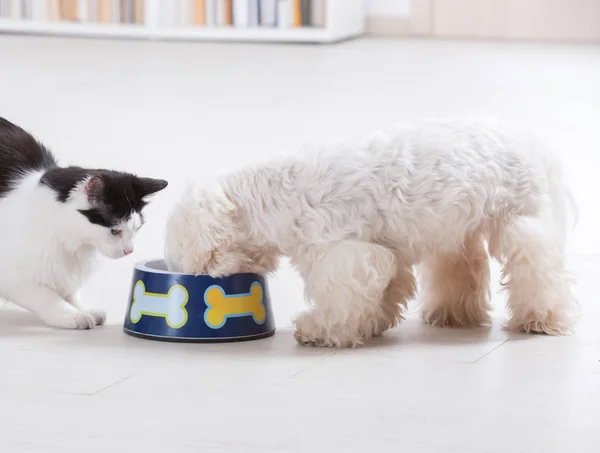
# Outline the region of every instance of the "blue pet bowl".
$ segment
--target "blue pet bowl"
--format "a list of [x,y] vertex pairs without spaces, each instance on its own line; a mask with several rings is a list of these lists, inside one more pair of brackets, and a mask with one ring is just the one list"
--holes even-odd
[[124,331],[130,335],[147,339],[183,342],[218,342],[251,340],[268,337],[275,333],[275,325],[272,313],[267,282],[264,276],[250,273],[238,274],[223,278],[215,278],[205,275],[180,274],[168,271],[163,259],[137,263],[135,266],[124,325]]

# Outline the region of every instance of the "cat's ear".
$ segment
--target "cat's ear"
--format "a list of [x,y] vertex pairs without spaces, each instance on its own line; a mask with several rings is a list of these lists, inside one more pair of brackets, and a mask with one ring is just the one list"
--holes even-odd
[[138,178],[137,191],[140,198],[143,198],[156,193],[162,190],[167,187],[168,183],[166,180],[149,178]]
[[90,204],[99,199],[103,194],[105,190],[106,186],[105,182],[101,177],[97,176],[92,176],[86,183],[83,189],[88,201]]

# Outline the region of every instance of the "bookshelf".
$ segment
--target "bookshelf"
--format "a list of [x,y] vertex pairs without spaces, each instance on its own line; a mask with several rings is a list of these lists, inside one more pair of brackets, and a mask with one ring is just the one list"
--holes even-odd
[[365,14],[363,0],[0,0],[0,33],[135,39],[302,43],[332,43],[360,36],[364,31]]

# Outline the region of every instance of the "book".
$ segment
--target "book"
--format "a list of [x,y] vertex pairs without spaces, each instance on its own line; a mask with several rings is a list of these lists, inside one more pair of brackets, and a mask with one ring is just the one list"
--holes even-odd
[[111,9],[110,7],[111,13],[111,21],[117,23],[121,22],[121,0],[112,0]]
[[91,3],[87,0],[77,0],[77,7],[76,5],[77,11],[77,20],[81,22],[85,22],[90,21],[89,17],[88,8],[90,4]]
[[249,0],[249,27],[258,27],[260,24],[260,0]]
[[271,27],[275,26],[276,22],[276,0],[260,0],[260,25],[263,27]]
[[312,14],[311,21],[311,25],[314,27],[325,27],[325,21],[326,11],[325,13],[326,5],[326,0],[312,0],[312,4],[311,13]]
[[97,0],[97,21],[101,23],[107,23],[112,22],[112,0]]
[[194,25],[194,0],[180,0],[180,10],[179,12],[180,16],[179,25],[186,26],[190,26]]
[[60,0],[60,16],[61,20],[66,21],[78,21],[78,0]]
[[206,0],[194,0],[194,24],[201,26],[206,25]]
[[310,26],[311,24],[311,15],[312,17],[311,8],[311,0],[301,0],[301,25],[304,26]]
[[205,18],[206,22],[206,26],[213,26],[217,25],[216,18],[216,12],[217,7],[216,2],[219,0],[205,0],[206,6],[206,13]]
[[302,15],[301,0],[292,0],[292,23],[293,27],[301,27],[302,25]]
[[47,5],[47,19],[51,21],[60,21],[61,19],[61,15],[60,0],[48,0]]
[[38,1],[32,1],[32,20],[37,21],[43,21],[48,19],[48,9],[47,11],[48,2],[42,1],[44,2]]
[[133,23],[133,0],[120,0],[119,7],[119,17],[121,23]]
[[33,1],[35,0],[20,0],[21,2],[21,15],[22,19],[26,19],[31,20],[33,15]]
[[224,18],[225,10],[224,5],[224,0],[214,0],[215,2],[215,25],[218,26],[223,26],[225,21],[225,16]]
[[236,27],[248,27],[249,23],[249,8],[250,4],[249,0],[233,0],[233,22]]
[[23,10],[22,6],[23,6],[20,0],[10,0],[8,6],[8,13],[6,17],[15,20],[21,19],[23,16]]
[[127,23],[134,23],[134,0],[127,0]]
[[292,27],[292,4],[291,0],[279,0],[277,4],[277,18],[276,22],[278,27],[287,29]]
[[164,27],[185,26],[234,26],[238,28],[259,27],[277,27],[283,29],[299,27],[326,27],[326,0],[0,0],[0,18],[19,19],[29,19],[37,21],[63,21],[109,23],[144,24],[150,20],[150,26],[160,25]]
[[136,24],[144,24],[145,22],[145,1],[143,0],[133,0],[133,22]]
[[223,2],[223,6],[224,10],[223,15],[224,21],[223,25],[229,26],[233,25],[233,5],[232,0],[222,0]]

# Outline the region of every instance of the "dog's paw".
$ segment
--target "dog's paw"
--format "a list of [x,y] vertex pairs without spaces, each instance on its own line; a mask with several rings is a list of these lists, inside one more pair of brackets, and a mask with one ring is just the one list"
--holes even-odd
[[106,313],[105,311],[100,309],[93,308],[91,309],[86,309],[85,312],[93,317],[96,326],[100,326],[104,325],[106,318]]
[[332,344],[329,344],[325,337],[325,333],[323,329],[320,328],[310,313],[301,313],[294,321],[295,328],[294,337],[298,344],[308,346],[323,347],[336,346]]
[[425,323],[435,327],[473,327],[483,325],[487,325],[491,323],[491,318],[487,310],[475,307],[468,311],[460,307],[452,306],[447,304],[433,309],[424,309],[421,313],[421,320]]
[[328,345],[324,338],[316,338],[297,329],[294,333],[294,337],[297,343],[304,346],[323,347],[331,347],[334,345]]
[[344,327],[339,326],[326,329],[320,326],[315,320],[311,313],[302,313],[294,321],[295,328],[294,337],[298,344],[307,346],[322,347],[344,348],[353,347],[363,343],[363,339],[359,336],[351,336],[349,330]]
[[557,313],[550,311],[546,313],[541,313],[531,312],[521,317],[517,317],[513,316],[505,326],[505,329],[516,332],[553,335],[554,336],[569,335],[573,333],[573,327],[575,318],[563,313]]
[[427,297],[422,304],[421,318],[424,323],[437,327],[472,327],[491,324],[491,317],[489,311],[489,304],[483,291],[475,292],[464,291],[454,300],[435,297]]
[[44,318],[48,326],[64,329],[80,329],[82,330],[94,328],[96,325],[96,321],[93,315],[79,311],[75,311],[68,313],[63,313]]

